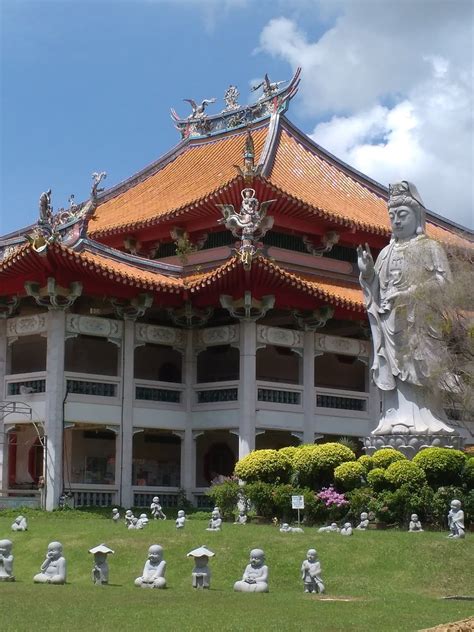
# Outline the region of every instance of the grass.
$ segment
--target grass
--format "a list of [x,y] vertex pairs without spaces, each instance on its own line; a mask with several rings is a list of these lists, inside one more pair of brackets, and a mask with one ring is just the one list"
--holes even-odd
[[[474,615],[474,603],[467,601],[443,601],[442,597],[450,595],[474,595],[472,564],[474,557],[474,538],[468,534],[464,541],[448,541],[445,533],[433,532],[414,534],[398,531],[357,532],[348,539],[336,534],[318,534],[316,528],[306,528],[303,535],[282,534],[273,526],[249,524],[243,527],[225,524],[221,533],[207,533],[205,521],[189,520],[184,530],[176,532],[173,520],[151,523],[144,531],[131,531],[99,515],[71,512],[48,514],[28,511],[29,531],[25,533],[10,532],[11,515],[0,514],[0,539],[6,537],[14,541],[16,583],[0,583],[0,630],[7,632],[38,630],[60,630],[64,632],[87,629],[91,631],[153,629],[190,631],[211,628],[217,631],[254,632],[271,630],[372,631],[413,631]],[[241,594],[232,592],[233,582],[240,579],[252,547],[264,548],[270,572],[270,594]],[[48,542],[58,539],[63,543],[68,566],[68,583],[64,586],[34,585],[32,579],[43,561]],[[134,588],[133,579],[141,574],[148,546],[153,543],[161,544],[166,552],[168,589],[161,591]],[[328,600],[304,593],[299,571],[307,549],[315,546],[320,557]],[[211,561],[212,578],[211,591],[196,591],[191,588],[192,561],[185,554],[204,543],[217,554]],[[87,550],[102,541],[116,551],[109,559],[110,585],[95,587],[91,581],[92,557]]]

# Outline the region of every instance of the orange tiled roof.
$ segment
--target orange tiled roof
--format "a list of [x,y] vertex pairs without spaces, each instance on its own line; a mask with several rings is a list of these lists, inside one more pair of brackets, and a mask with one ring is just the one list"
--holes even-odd
[[[391,232],[387,209],[386,195],[378,195],[358,181],[356,177],[350,175],[341,167],[303,144],[282,126],[279,141],[277,145],[270,174],[268,178],[271,183],[287,194],[318,210],[323,217],[338,223],[351,223],[362,230],[387,235]],[[456,233],[428,221],[426,229],[428,236],[442,241],[466,246],[466,241]]]
[[[93,220],[89,225],[89,232],[92,237],[153,224],[155,220],[203,199],[212,193],[223,187],[236,177],[237,173],[233,165],[241,164],[246,131],[242,133],[224,136],[216,140],[186,146],[182,152],[177,155],[154,174],[124,190],[98,206]],[[255,159],[257,162],[264,145],[268,126],[251,131],[255,149]]]
[[[320,276],[291,272],[277,265],[263,256],[259,256],[252,265],[252,273],[262,277],[261,271],[265,273],[265,278],[271,278],[273,284],[294,288],[299,291],[309,294],[319,299],[328,301],[347,309],[364,312],[365,306],[362,291],[356,283]],[[243,266],[235,255],[222,265],[213,270],[198,274],[190,275],[185,278],[185,285],[193,293],[198,292],[206,287],[217,283],[233,270]]]

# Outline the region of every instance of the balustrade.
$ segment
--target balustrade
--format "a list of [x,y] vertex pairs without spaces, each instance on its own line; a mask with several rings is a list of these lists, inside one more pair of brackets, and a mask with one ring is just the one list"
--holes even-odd
[[182,498],[178,492],[172,493],[164,493],[160,491],[156,492],[139,492],[135,491],[133,497],[133,507],[150,507],[154,497],[159,496],[161,505],[164,509],[169,508],[177,508],[181,498]]
[[72,493],[75,508],[91,506],[110,507],[116,504],[116,491],[84,490],[73,490]]
[[360,393],[349,391],[339,391],[336,389],[316,389],[316,404],[317,408],[342,410],[349,411],[367,413],[368,409],[368,393]]

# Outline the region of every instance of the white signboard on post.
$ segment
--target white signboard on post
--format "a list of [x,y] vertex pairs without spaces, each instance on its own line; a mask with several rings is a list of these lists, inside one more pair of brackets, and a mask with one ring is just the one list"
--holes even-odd
[[292,495],[292,509],[304,509],[304,496],[302,495]]

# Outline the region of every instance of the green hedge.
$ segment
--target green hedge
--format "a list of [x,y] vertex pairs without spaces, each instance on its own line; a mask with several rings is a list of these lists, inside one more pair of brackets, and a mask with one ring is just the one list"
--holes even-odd
[[382,468],[373,468],[367,475],[367,481],[371,488],[375,491],[379,491],[387,487],[387,481],[385,477],[385,470]]
[[301,446],[295,454],[293,460],[294,469],[297,471],[299,483],[304,486],[308,486],[314,489],[333,482],[335,468],[348,461],[355,461],[355,453],[349,448],[337,443],[325,443],[327,444],[309,445]]
[[472,457],[467,459],[465,465],[461,474],[462,483],[469,489],[474,489],[474,458]]
[[290,476],[292,471],[292,465],[290,459],[284,454],[276,450],[257,450],[252,452],[237,462],[234,472],[236,476],[247,482],[266,482],[271,483],[288,482]]
[[373,468],[381,468],[385,469],[394,462],[401,460],[406,460],[406,457],[400,452],[392,448],[383,448],[376,451],[372,456]]
[[426,484],[426,477],[424,471],[414,463],[411,461],[405,460],[401,460],[392,463],[385,471],[385,478],[392,487],[399,487],[406,484],[412,489],[419,488]]
[[359,462],[349,461],[342,464],[335,468],[334,473],[334,479],[337,486],[346,491],[352,490],[358,487],[361,487],[363,483],[363,476],[365,475],[365,471],[363,467]]
[[365,472],[367,473],[375,467],[374,465],[373,458],[370,456],[366,455],[362,455],[362,456],[358,458],[357,462],[363,467]]
[[434,487],[441,485],[457,485],[461,483],[461,476],[466,463],[466,457],[464,453],[458,450],[446,448],[433,447],[427,448],[415,455],[413,462],[424,470],[429,484]]

